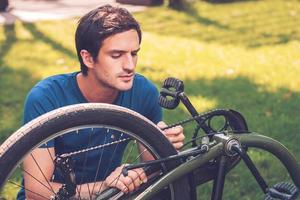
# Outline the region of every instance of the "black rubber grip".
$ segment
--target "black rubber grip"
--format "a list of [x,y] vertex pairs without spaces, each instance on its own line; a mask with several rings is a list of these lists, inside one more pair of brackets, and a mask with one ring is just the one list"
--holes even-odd
[[178,79],[172,77],[168,77],[164,82],[160,92],[159,99],[159,104],[163,107],[169,109],[173,109],[177,107],[180,102],[179,95],[180,93],[184,91],[184,85],[182,81]]

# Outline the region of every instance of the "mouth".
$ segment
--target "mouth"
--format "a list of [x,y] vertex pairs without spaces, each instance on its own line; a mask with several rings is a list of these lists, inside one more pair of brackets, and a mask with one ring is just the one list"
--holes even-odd
[[128,82],[126,81],[131,81],[134,76],[134,73],[130,73],[128,74],[120,75],[119,78],[123,79],[121,80]]

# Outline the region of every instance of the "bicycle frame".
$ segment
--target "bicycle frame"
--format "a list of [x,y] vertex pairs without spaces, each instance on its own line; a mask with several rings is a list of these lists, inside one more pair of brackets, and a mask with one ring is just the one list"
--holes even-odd
[[[235,134],[231,136],[227,136],[223,134],[217,134],[213,136],[213,140],[217,142],[217,143],[210,147],[209,151],[207,153],[199,155],[193,158],[182,164],[165,175],[160,179],[156,182],[150,186],[144,191],[135,198],[141,200],[151,198],[155,194],[162,188],[163,188],[177,179],[178,179],[184,175],[188,174],[207,163],[211,160],[221,157],[226,156],[232,156],[229,151],[233,151],[232,145],[228,142],[233,139],[233,138],[242,144],[248,147],[253,147],[265,150],[269,152],[278,158],[282,162],[292,178],[292,179],[297,187],[300,188],[300,166],[297,162],[294,156],[288,151],[286,147],[277,141],[271,138],[264,136],[256,134]],[[222,199],[223,186],[224,182],[225,174],[225,170],[220,170],[215,180],[218,182],[214,184],[212,199],[217,200]],[[259,185],[259,174],[253,174],[258,181]],[[245,164],[249,167],[249,162]],[[264,188],[264,192],[266,192],[267,188]]]

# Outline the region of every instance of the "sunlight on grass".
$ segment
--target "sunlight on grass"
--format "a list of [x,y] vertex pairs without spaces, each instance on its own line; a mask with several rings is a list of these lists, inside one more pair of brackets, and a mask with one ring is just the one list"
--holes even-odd
[[[159,88],[165,78],[172,76],[183,80],[185,84],[185,91],[200,113],[217,108],[230,108],[238,110],[244,115],[251,130],[261,133],[279,140],[291,150],[300,162],[300,136],[299,131],[300,111],[299,107],[300,97],[300,2],[291,0],[281,1],[262,0],[260,1],[238,1],[233,3],[219,4],[210,3],[206,1],[198,1],[189,7],[189,11],[179,11],[171,10],[166,7],[152,7],[143,12],[133,13],[141,23],[143,31],[143,39],[138,64],[137,71],[149,77]],[[55,21],[44,21],[33,23],[25,23],[19,22],[9,26],[0,26],[0,141],[2,141],[21,125],[22,118],[22,110],[24,98],[29,90],[35,83],[43,78],[54,74],[74,71],[79,69],[74,42],[74,35],[77,19]],[[259,188],[243,164],[229,174],[226,186],[224,199],[261,199]],[[270,178],[272,183],[286,177],[285,172],[271,156],[257,152],[251,151],[251,155],[262,169],[263,174]],[[190,116],[181,104],[176,110],[164,110],[165,120],[169,123],[174,123]],[[205,199],[209,199],[210,187],[206,185],[200,188],[199,194]],[[190,138],[194,127],[189,125],[185,127],[186,138]],[[275,170],[276,176],[271,176]]]
[[224,4],[214,4],[202,2],[198,2],[192,6],[188,12],[170,11],[165,9],[163,13],[161,8],[154,9],[136,16],[142,20],[143,28],[149,31],[154,31],[166,35],[175,35],[192,38],[202,41],[211,42],[216,42],[224,44],[246,45],[248,47],[258,47],[262,45],[277,44],[286,43],[292,39],[298,39],[299,27],[294,27],[295,21],[299,20],[299,6],[297,1],[285,1],[277,0],[275,1],[266,1],[249,1]]
[[201,111],[202,109],[202,111],[206,110],[210,110],[216,107],[216,101],[215,103],[212,99],[208,99],[201,97],[203,96],[191,96],[193,97],[189,98],[191,102],[197,110]]
[[17,192],[20,188],[18,186],[11,184],[7,185],[6,185],[2,192],[3,196],[0,197],[3,198],[7,200],[12,200],[17,198],[15,198],[16,196],[16,190]]
[[[15,69],[23,69],[30,70],[32,73],[41,78],[46,77],[52,74],[69,72],[70,71],[78,70],[75,50],[74,49],[73,38],[74,33],[75,23],[74,21],[63,21],[61,22],[57,21],[49,22],[38,22],[35,24],[25,24],[18,22],[13,26],[9,26],[10,33],[6,35],[6,40],[13,40],[9,47],[9,52],[4,52],[5,56],[2,57],[3,61],[7,65]],[[58,29],[60,30],[53,29],[53,26],[64,26],[69,24],[68,29]],[[12,57],[17,57],[19,59],[9,59]]]
[[282,45],[273,47],[266,46],[259,48],[251,49],[240,46],[214,44],[173,36],[161,36],[156,34],[145,32],[140,61],[140,70],[152,78],[153,80],[162,81],[166,75],[191,80],[203,77],[210,79],[221,78],[225,77],[228,78],[240,76],[248,77],[256,83],[267,87],[272,90],[282,87],[288,88],[294,91],[299,91],[300,79],[297,78],[297,74],[300,74],[300,56],[298,52],[300,45],[297,41]]

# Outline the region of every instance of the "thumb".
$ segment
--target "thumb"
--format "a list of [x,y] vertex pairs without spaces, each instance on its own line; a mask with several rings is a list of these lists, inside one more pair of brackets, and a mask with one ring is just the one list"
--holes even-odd
[[166,126],[167,128],[167,124],[165,122],[161,121],[159,122],[158,122],[157,126],[161,129],[165,128]]

